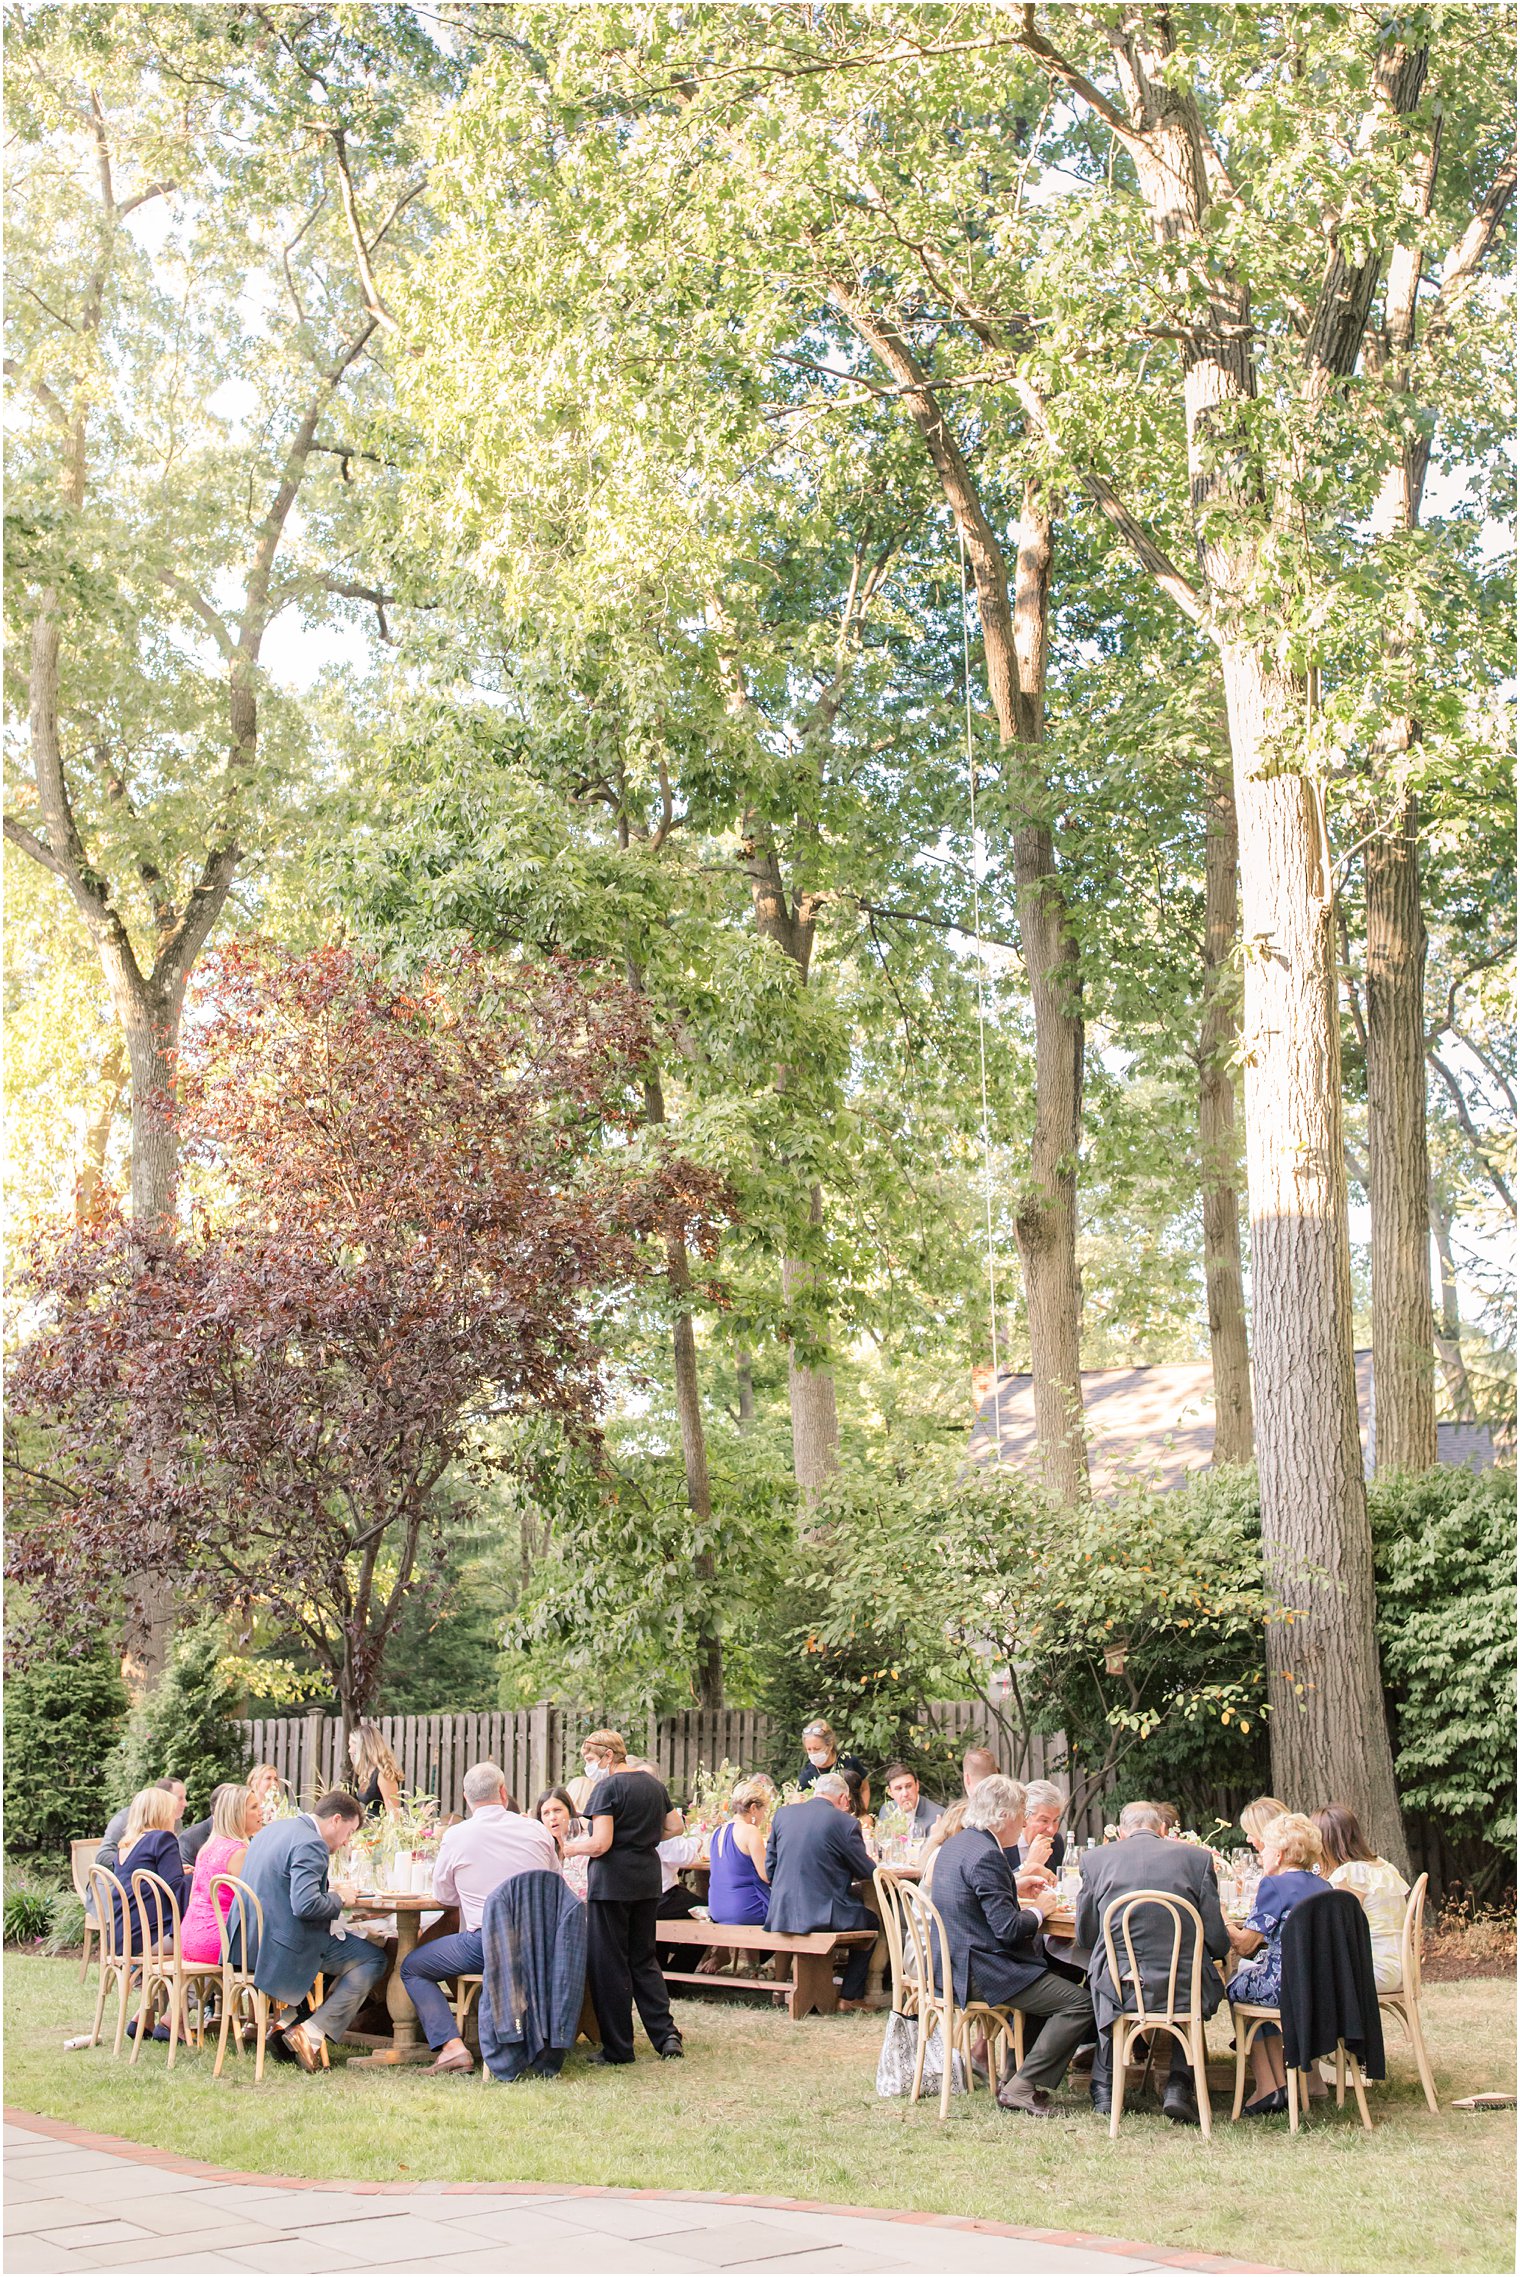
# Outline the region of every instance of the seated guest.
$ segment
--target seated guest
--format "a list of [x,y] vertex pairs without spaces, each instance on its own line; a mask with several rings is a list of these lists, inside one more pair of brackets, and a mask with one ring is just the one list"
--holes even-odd
[[[815,1782],[811,1797],[778,1810],[772,1821],[763,1867],[770,1886],[767,1928],[784,1936],[822,1930],[877,1929],[876,1917],[855,1893],[854,1883],[869,1884],[876,1868],[851,1812],[849,1782],[840,1772],[824,1772]],[[866,1991],[871,1948],[863,1944],[850,1950],[842,1984],[846,2006],[860,2003]]]
[[885,1776],[886,1792],[913,1838],[923,1838],[942,1814],[943,1806],[923,1795],[917,1775],[905,1764],[897,1762],[888,1766]]
[[963,1757],[963,1790],[968,1799],[983,1778],[999,1774],[999,1766],[995,1753],[983,1747],[972,1747]]
[[255,1765],[248,1774],[246,1783],[259,1805],[262,1822],[266,1824],[282,1814],[282,1808],[286,1792],[286,1785],[275,1764],[264,1762]]
[[357,1893],[350,1883],[329,1884],[330,1857],[346,1845],[364,1815],[354,1796],[340,1791],[324,1795],[311,1810],[264,1825],[249,1842],[242,1875],[262,1906],[263,1932],[253,1964],[254,1985],[284,2005],[305,2002],[319,1973],[326,1979],[326,1998],[303,2022],[296,2022],[280,2034],[283,2045],[308,2074],[319,2070],[324,2038],[340,2039],[389,1965],[386,1949],[367,1939],[334,1931],[338,1916]]
[[[702,1900],[680,1877],[683,1869],[705,1862],[705,1838],[703,1833],[683,1833],[662,1837],[656,1847],[661,1875],[661,1893],[656,1912],[657,1921],[689,1918]],[[683,1955],[689,1955],[693,1949],[666,1943],[657,1944],[656,1956],[662,1972],[680,1968]]]
[[1181,1827],[1181,1818],[1177,1807],[1167,1802],[1156,1802],[1152,1804],[1161,1822],[1161,1832],[1165,1838],[1174,1839],[1180,1835]]
[[[115,1930],[120,1950],[139,1954],[153,1937],[158,1917],[150,1898],[145,1911],[137,1902],[131,1879],[138,1871],[152,1872],[168,1886],[177,1907],[183,1910],[189,1886],[174,1828],[183,1807],[183,1794],[166,1782],[140,1791],[131,1801],[115,1870],[124,1894],[114,1896]],[[139,2016],[135,2029],[146,2034],[149,2027],[146,2015]],[[153,2037],[168,2039],[167,2024],[153,2028]]]
[[259,1805],[247,1786],[223,1784],[215,1790],[210,1836],[198,1849],[182,1925],[182,1953],[187,1961],[213,1963],[222,1957],[217,1910],[224,1919],[231,1910],[233,1892],[219,1891],[213,1904],[212,1878],[221,1875],[240,1875],[248,1844],[262,1825]]
[[857,1755],[840,1752],[834,1731],[827,1721],[819,1718],[804,1726],[802,1736],[804,1756],[795,1783],[805,1791],[814,1787],[820,1778],[829,1773],[854,1773],[864,1778],[867,1767]]
[[766,1925],[769,1896],[764,1825],[769,1796],[756,1780],[746,1780],[734,1788],[729,1815],[712,1835],[710,1846],[709,1918],[716,1924]]
[[936,1862],[933,1901],[945,1924],[956,2004],[978,2001],[1017,2009],[1042,2022],[1020,2068],[1001,2083],[997,2097],[1003,2109],[1042,2119],[1056,2115],[1050,2092],[1062,2082],[1074,2051],[1093,2034],[1092,2004],[1086,1988],[1048,1969],[1041,1943],[1044,1919],[1057,1901],[1050,1884],[1020,1889],[1011,1855],[1023,1824],[1025,1797],[1021,1784],[995,1773],[981,1781],[966,1802],[963,1829],[943,1843]]
[[951,1836],[962,1830],[970,1797],[963,1794],[944,1809],[927,1836],[919,1858],[920,1888],[927,1894],[930,1889],[938,1855]]
[[1402,1932],[1409,1886],[1395,1867],[1372,1850],[1354,1813],[1348,1807],[1331,1805],[1312,1815],[1323,1846],[1323,1869],[1330,1886],[1349,1890],[1357,1897],[1368,1920],[1373,1952],[1374,1983],[1379,1992],[1396,1990],[1402,1982]]
[[875,1831],[875,1820],[870,1808],[871,1795],[868,1776],[845,1769],[841,1772],[849,1788],[849,1807],[852,1815],[860,1825],[864,1835],[873,1835]]
[[570,1840],[586,1831],[585,1821],[576,1814],[570,1795],[562,1785],[542,1791],[535,1804],[534,1816],[549,1830],[555,1841],[566,1883],[576,1897],[585,1902],[587,1897],[589,1861],[583,1854],[566,1854],[566,1845]]
[[[1111,2109],[1113,2020],[1122,2008],[1133,2008],[1133,1987],[1121,1998],[1109,1975],[1102,1925],[1112,1905],[1137,1891],[1155,1889],[1189,1900],[1203,1921],[1205,1960],[1201,1972],[1201,2000],[1204,2017],[1213,2014],[1223,1994],[1218,1974],[1207,1962],[1227,1957],[1232,1943],[1221,1913],[1211,1851],[1201,1846],[1167,1839],[1157,1805],[1137,1800],[1120,1811],[1117,1842],[1083,1853],[1075,1944],[1091,1953],[1089,1980],[1099,2033],[1090,2086],[1095,2109]],[[1173,1945],[1173,1919],[1160,1908],[1139,1909],[1130,1919],[1130,1931],[1147,2003],[1165,2006]],[[1176,2124],[1198,2124],[1198,2111],[1189,2058],[1179,2042],[1174,2042],[1162,2111]],[[1185,1921],[1176,1981],[1185,1986],[1192,1966],[1192,1935]]]
[[1058,1878],[1068,1844],[1059,1826],[1065,1809],[1065,1798],[1058,1787],[1048,1781],[1036,1780],[1027,1783],[1023,1831],[1014,1852],[1015,1867],[1042,1867]]
[[192,1871],[202,1850],[214,1831],[214,1817],[217,1798],[225,1790],[220,1785],[212,1790],[208,1816],[188,1827],[181,1826],[178,1837],[183,1861],[187,1869]]
[[1271,1795],[1254,1799],[1242,1808],[1239,1822],[1250,1846],[1260,1854],[1266,1829],[1277,1819],[1288,1814],[1288,1806]]
[[[133,1797],[109,1819],[94,1862],[107,1872],[116,1873],[121,1845],[126,1833]],[[154,1788],[173,1796],[176,1804],[172,1825],[177,1828],[185,1807],[186,1795],[185,1783],[176,1776],[166,1776],[154,1782]]]
[[439,1988],[444,1980],[481,1973],[483,1949],[481,1926],[487,1897],[514,1876],[529,1871],[561,1873],[558,1843],[540,1819],[519,1814],[499,1766],[486,1761],[468,1769],[462,1786],[469,1816],[443,1834],[433,1872],[433,1896],[441,1904],[459,1907],[459,1931],[418,1945],[402,1963],[402,1978],[436,2059],[430,2069],[436,2072],[471,2071],[474,2060],[457,2030],[449,2002]]
[[[1323,1843],[1314,1822],[1302,1814],[1283,1813],[1263,1830],[1260,1843],[1264,1870],[1251,1915],[1244,1926],[1227,1931],[1233,1951],[1247,1961],[1228,1982],[1227,1993],[1232,2002],[1277,2007],[1281,2002],[1283,1925],[1295,1905],[1324,1891],[1326,1884],[1317,1870],[1323,1858]],[[1251,2042],[1251,2058],[1258,2095],[1243,2107],[1249,2115],[1262,2116],[1287,2109],[1286,2077],[1278,2028],[1269,2024],[1262,2027]],[[1310,2093],[1325,2092],[1311,2071]]]
[[365,1815],[377,1818],[383,1814],[395,1817],[400,1811],[401,1774],[393,1753],[376,1723],[368,1717],[361,1719],[349,1736],[349,1754],[358,1788],[358,1800]]

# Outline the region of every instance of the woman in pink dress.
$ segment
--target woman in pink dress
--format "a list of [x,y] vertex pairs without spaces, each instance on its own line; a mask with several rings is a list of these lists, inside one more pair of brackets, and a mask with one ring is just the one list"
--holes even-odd
[[[248,1786],[226,1785],[217,1791],[212,1813],[212,1831],[197,1857],[191,1889],[182,1918],[181,1951],[187,1961],[212,1964],[222,1957],[217,1905],[213,1901],[211,1883],[213,1876],[240,1873],[249,1841],[263,1823],[259,1801]],[[221,1915],[230,1910],[231,1892],[217,1892]]]

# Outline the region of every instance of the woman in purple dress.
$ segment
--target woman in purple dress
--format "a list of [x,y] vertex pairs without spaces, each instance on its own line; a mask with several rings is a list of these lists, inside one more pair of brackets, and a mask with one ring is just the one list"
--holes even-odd
[[768,1887],[765,1874],[765,1814],[770,1797],[765,1786],[747,1780],[734,1790],[730,1816],[717,1828],[709,1846],[710,1872],[708,1910],[712,1923],[764,1926],[768,1905]]

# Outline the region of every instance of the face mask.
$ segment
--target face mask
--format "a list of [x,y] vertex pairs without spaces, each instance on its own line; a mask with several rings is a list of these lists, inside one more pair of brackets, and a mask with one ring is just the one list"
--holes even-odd
[[807,1752],[809,1761],[817,1767],[823,1767],[829,1764],[831,1757],[827,1750],[814,1749],[810,1748]]
[[583,1766],[585,1775],[588,1779],[598,1780],[606,1775],[605,1766],[593,1759],[585,1759]]

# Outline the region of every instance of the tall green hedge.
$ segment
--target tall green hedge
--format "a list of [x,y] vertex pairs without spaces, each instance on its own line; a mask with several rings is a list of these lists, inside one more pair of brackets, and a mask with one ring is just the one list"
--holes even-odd
[[109,1814],[106,1766],[121,1735],[129,1704],[113,1657],[103,1650],[82,1659],[41,1663],[8,1677],[5,1688],[4,1812],[6,1845],[10,1853],[61,1849],[72,1838],[100,1835]]
[[108,1787],[118,1804],[162,1776],[177,1775],[187,1784],[187,1818],[192,1822],[208,1814],[212,1790],[220,1783],[239,1779],[247,1765],[246,1743],[232,1720],[239,1704],[237,1687],[221,1671],[224,1643],[219,1624],[213,1623],[183,1631],[175,1642],[166,1671],[131,1717],[109,1768]]
[[1376,1559],[1380,1647],[1395,1748],[1395,1769],[1404,1809],[1432,1822],[1476,1893],[1484,1894],[1516,1856],[1515,1540],[1516,1480],[1512,1468],[1476,1473],[1444,1467],[1377,1480],[1369,1493]]

